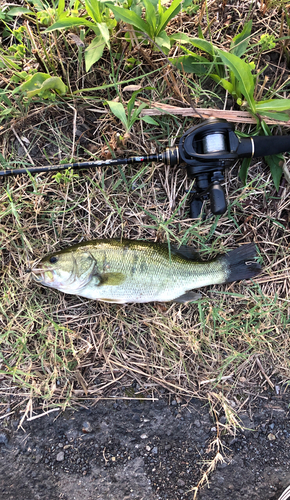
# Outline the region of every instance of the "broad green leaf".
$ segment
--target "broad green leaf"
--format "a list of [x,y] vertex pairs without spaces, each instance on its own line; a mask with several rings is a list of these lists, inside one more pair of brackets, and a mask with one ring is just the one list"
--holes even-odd
[[98,0],[85,0],[85,6],[88,13],[91,18],[97,23],[101,23],[102,21],[102,17],[100,7]]
[[107,105],[108,104],[110,108],[112,113],[122,122],[126,129],[127,131],[128,129],[128,121],[123,104],[122,104],[118,102],[111,101],[107,101]]
[[145,7],[145,18],[147,22],[150,27],[150,36],[153,40],[155,37],[155,33],[157,20],[155,8],[151,1],[149,0],[143,0],[143,3]]
[[185,55],[187,56],[182,56],[176,59],[170,59],[170,63],[171,62],[179,69],[188,73],[193,73],[199,76],[204,75],[208,73],[208,69],[206,65],[207,64],[213,65],[203,57],[196,55]]
[[141,120],[147,123],[148,124],[159,126],[159,123],[150,116],[146,116],[148,115],[141,117]]
[[44,31],[44,33],[59,29],[67,28],[73,26],[82,26],[82,25],[94,28],[96,27],[96,24],[89,21],[84,18],[80,18],[72,17],[70,16],[60,20],[55,23]]
[[105,42],[101,34],[100,36],[95,37],[89,46],[86,48],[85,53],[85,63],[86,71],[88,72],[93,64],[97,62],[102,56],[104,50],[105,44]]
[[221,78],[217,75],[213,74],[208,75],[217,83],[219,84],[226,90],[231,94],[233,95],[234,91],[234,88],[232,83],[227,80],[223,78]]
[[149,25],[136,14],[132,11],[119,7],[111,5],[110,4],[110,8],[115,15],[120,19],[125,22],[132,25],[142,31],[150,35]]
[[203,39],[197,38],[189,38],[188,41],[190,43],[197,48],[206,52],[212,56],[213,58],[218,50],[209,42]]
[[254,93],[254,79],[251,70],[250,65],[243,60],[233,54],[222,51],[217,49],[220,56],[224,64],[232,71],[239,83],[241,91],[245,98],[252,112],[255,113],[256,105],[253,95]]
[[170,49],[171,45],[170,44],[170,39],[166,33],[167,32],[163,31],[159,33],[158,37],[155,38],[156,43],[161,47],[165,47],[166,49]]
[[230,49],[230,52],[235,55],[239,57],[240,57],[245,53],[250,40],[251,31],[252,27],[252,19],[245,24],[245,25],[241,33],[240,33],[233,38]]
[[271,100],[260,101],[256,103],[256,107],[257,111],[261,112],[266,111],[277,111],[277,112],[281,111],[285,111],[290,109],[290,99],[269,99]]
[[0,51],[0,62],[1,60],[4,64],[4,67],[8,67],[14,69],[18,71],[21,71],[21,67],[16,64],[13,60],[8,57],[4,56]]
[[239,171],[239,176],[243,184],[245,185],[246,183],[247,176],[249,167],[251,162],[251,158],[244,158],[242,162],[241,167]]
[[[265,156],[265,160],[268,165],[270,168],[271,173],[275,187],[277,191],[279,190],[280,182],[283,172],[282,166],[284,159],[283,155],[279,154],[275,155],[273,155]],[[266,136],[272,136],[270,128],[263,119],[261,122],[261,126],[263,131]]]
[[190,37],[187,35],[183,33],[176,33],[172,35],[170,35],[170,39],[177,42],[184,43],[190,43]]
[[266,116],[271,119],[281,121],[289,121],[290,117],[289,114],[281,112],[282,113],[266,111],[262,111],[261,114],[264,116]]
[[58,17],[62,14],[63,14],[65,7],[65,0],[59,0],[58,8],[57,9],[57,13]]
[[202,29],[199,23],[198,25],[198,38],[203,39],[205,38],[203,34]]
[[36,95],[44,95],[45,91],[52,90],[56,90],[57,93],[61,95],[65,95],[67,91],[67,87],[59,77],[52,77],[48,74],[42,73],[36,73],[19,87],[19,90],[27,92],[27,97],[31,98]]
[[97,25],[99,29],[105,43],[106,43],[108,47],[110,47],[110,43],[109,42],[110,38],[110,34],[107,26],[106,23],[98,23]]
[[159,21],[156,34],[157,35],[162,31],[164,30],[170,20],[178,14],[181,9],[181,4],[182,0],[173,0],[173,1],[169,8],[164,11],[161,15]]
[[283,171],[281,163],[285,160],[284,159],[282,155],[271,155],[269,156],[265,156],[265,160],[270,168],[271,173],[276,190],[278,191],[279,189],[281,178],[283,174]]
[[5,18],[5,15],[18,16],[19,16],[22,14],[36,15],[35,14],[35,13],[30,10],[23,7],[13,7],[8,11],[4,13],[3,13]]

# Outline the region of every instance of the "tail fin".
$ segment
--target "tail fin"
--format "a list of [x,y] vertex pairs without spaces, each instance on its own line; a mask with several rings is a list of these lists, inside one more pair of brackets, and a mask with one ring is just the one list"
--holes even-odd
[[226,262],[228,275],[226,281],[226,283],[252,278],[261,272],[261,267],[258,263],[254,261],[257,255],[256,247],[254,243],[249,243],[251,244],[243,245],[225,255],[223,258]]

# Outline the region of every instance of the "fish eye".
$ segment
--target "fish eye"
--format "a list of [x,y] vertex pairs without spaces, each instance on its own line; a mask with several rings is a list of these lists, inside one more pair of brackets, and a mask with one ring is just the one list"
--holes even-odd
[[52,265],[53,264],[56,263],[58,259],[56,258],[58,257],[52,256],[49,261]]

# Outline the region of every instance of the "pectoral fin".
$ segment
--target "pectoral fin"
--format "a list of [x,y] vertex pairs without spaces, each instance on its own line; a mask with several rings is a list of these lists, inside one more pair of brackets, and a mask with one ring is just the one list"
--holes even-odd
[[94,272],[90,281],[90,286],[95,286],[99,287],[103,285],[110,286],[114,286],[119,285],[123,283],[126,277],[123,273],[117,272],[106,273],[100,274],[96,272]]
[[202,297],[202,294],[201,294],[197,292],[190,291],[174,299],[173,301],[179,303],[185,303],[193,301],[196,301]]

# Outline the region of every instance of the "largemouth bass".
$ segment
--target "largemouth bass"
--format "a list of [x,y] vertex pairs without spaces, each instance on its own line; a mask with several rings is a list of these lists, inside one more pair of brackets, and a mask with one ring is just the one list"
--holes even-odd
[[171,246],[169,251],[168,245],[142,241],[130,240],[101,239],[82,243],[72,246],[44,257],[40,262],[37,267],[31,270],[35,279],[40,283],[46,286],[57,289],[65,293],[76,295],[105,302],[120,303],[142,303],[156,301],[166,302],[171,301],[183,303],[197,299],[199,296],[190,290],[209,285],[227,283],[234,281],[251,278],[260,272],[261,266],[254,260],[256,256],[256,249],[254,244],[247,244],[209,261],[201,261],[199,256],[191,247],[182,247],[178,248]]

